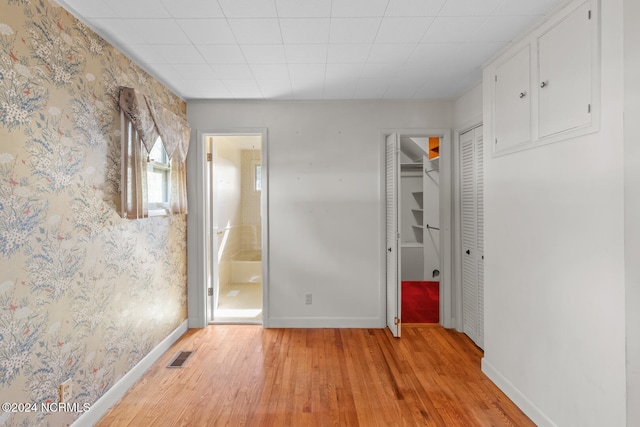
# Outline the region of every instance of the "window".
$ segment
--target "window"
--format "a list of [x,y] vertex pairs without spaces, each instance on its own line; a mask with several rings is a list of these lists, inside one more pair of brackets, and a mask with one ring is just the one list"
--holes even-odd
[[168,157],[160,138],[158,138],[151,151],[148,156],[147,173],[147,185],[149,210],[169,210],[170,181],[170,175],[171,169]]
[[254,190],[257,191],[261,191],[262,187],[261,164],[254,164]]
[[150,98],[131,88],[121,87],[119,103],[121,118],[122,169],[121,182],[121,208],[123,218],[137,219],[155,215],[176,214],[187,214],[186,167],[186,159],[190,135],[190,130],[187,121],[156,103]]

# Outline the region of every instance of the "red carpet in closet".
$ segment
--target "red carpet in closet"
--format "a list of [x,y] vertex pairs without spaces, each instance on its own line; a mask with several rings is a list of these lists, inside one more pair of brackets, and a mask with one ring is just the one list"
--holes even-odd
[[423,281],[402,281],[402,288],[401,317],[403,323],[439,323],[439,282]]

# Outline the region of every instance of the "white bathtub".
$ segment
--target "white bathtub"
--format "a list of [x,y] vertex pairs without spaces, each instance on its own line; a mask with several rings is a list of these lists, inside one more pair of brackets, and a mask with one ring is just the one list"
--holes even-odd
[[241,251],[232,258],[231,263],[231,281],[234,283],[262,282],[261,251],[257,250],[257,251],[248,250],[246,251]]

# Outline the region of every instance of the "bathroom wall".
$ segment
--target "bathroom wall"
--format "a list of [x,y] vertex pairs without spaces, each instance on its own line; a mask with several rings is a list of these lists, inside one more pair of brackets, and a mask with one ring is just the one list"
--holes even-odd
[[242,250],[261,250],[261,191],[255,190],[255,164],[261,164],[261,150],[257,149],[255,150],[242,150],[242,208]]
[[[120,144],[120,118],[116,105],[119,85],[133,86],[184,118],[186,104],[55,3],[41,0],[9,0],[0,3],[0,401],[5,402],[57,402],[57,384],[72,379],[73,402],[94,404],[160,342],[186,320],[186,222],[184,216],[160,217],[130,221],[119,216]],[[38,413],[0,413],[0,425],[69,425],[80,413]]]
[[231,258],[242,249],[242,199],[241,195],[242,169],[242,160],[241,151],[230,137],[218,136],[213,138],[214,144],[213,179],[213,200],[214,204],[213,213],[214,232],[218,230],[216,234],[218,247],[218,267],[219,287],[223,288],[231,283]]

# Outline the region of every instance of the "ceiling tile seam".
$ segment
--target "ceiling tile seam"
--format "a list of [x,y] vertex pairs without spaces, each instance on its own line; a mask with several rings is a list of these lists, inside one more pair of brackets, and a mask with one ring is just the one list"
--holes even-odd
[[[284,41],[284,37],[282,33],[281,18],[279,15],[278,7],[276,1],[275,5],[278,22],[278,26],[282,43],[282,47],[285,60],[286,67],[287,73],[287,80],[289,84],[290,93],[293,98],[294,96],[293,86],[292,82],[291,75],[289,68],[289,60],[287,55],[287,51],[284,46],[285,46]],[[258,85],[263,96],[265,98],[262,92],[262,88]]]
[[[368,63],[369,57],[370,57],[372,48],[375,43],[376,39],[377,39],[380,32],[380,29],[384,20],[384,15],[385,15],[389,5],[389,0],[387,0],[387,3],[383,14],[382,19],[380,19],[376,32],[375,36],[374,36],[370,46],[369,51],[367,54],[367,58],[365,59],[365,63]],[[362,74],[363,71],[361,71],[360,81]]]

